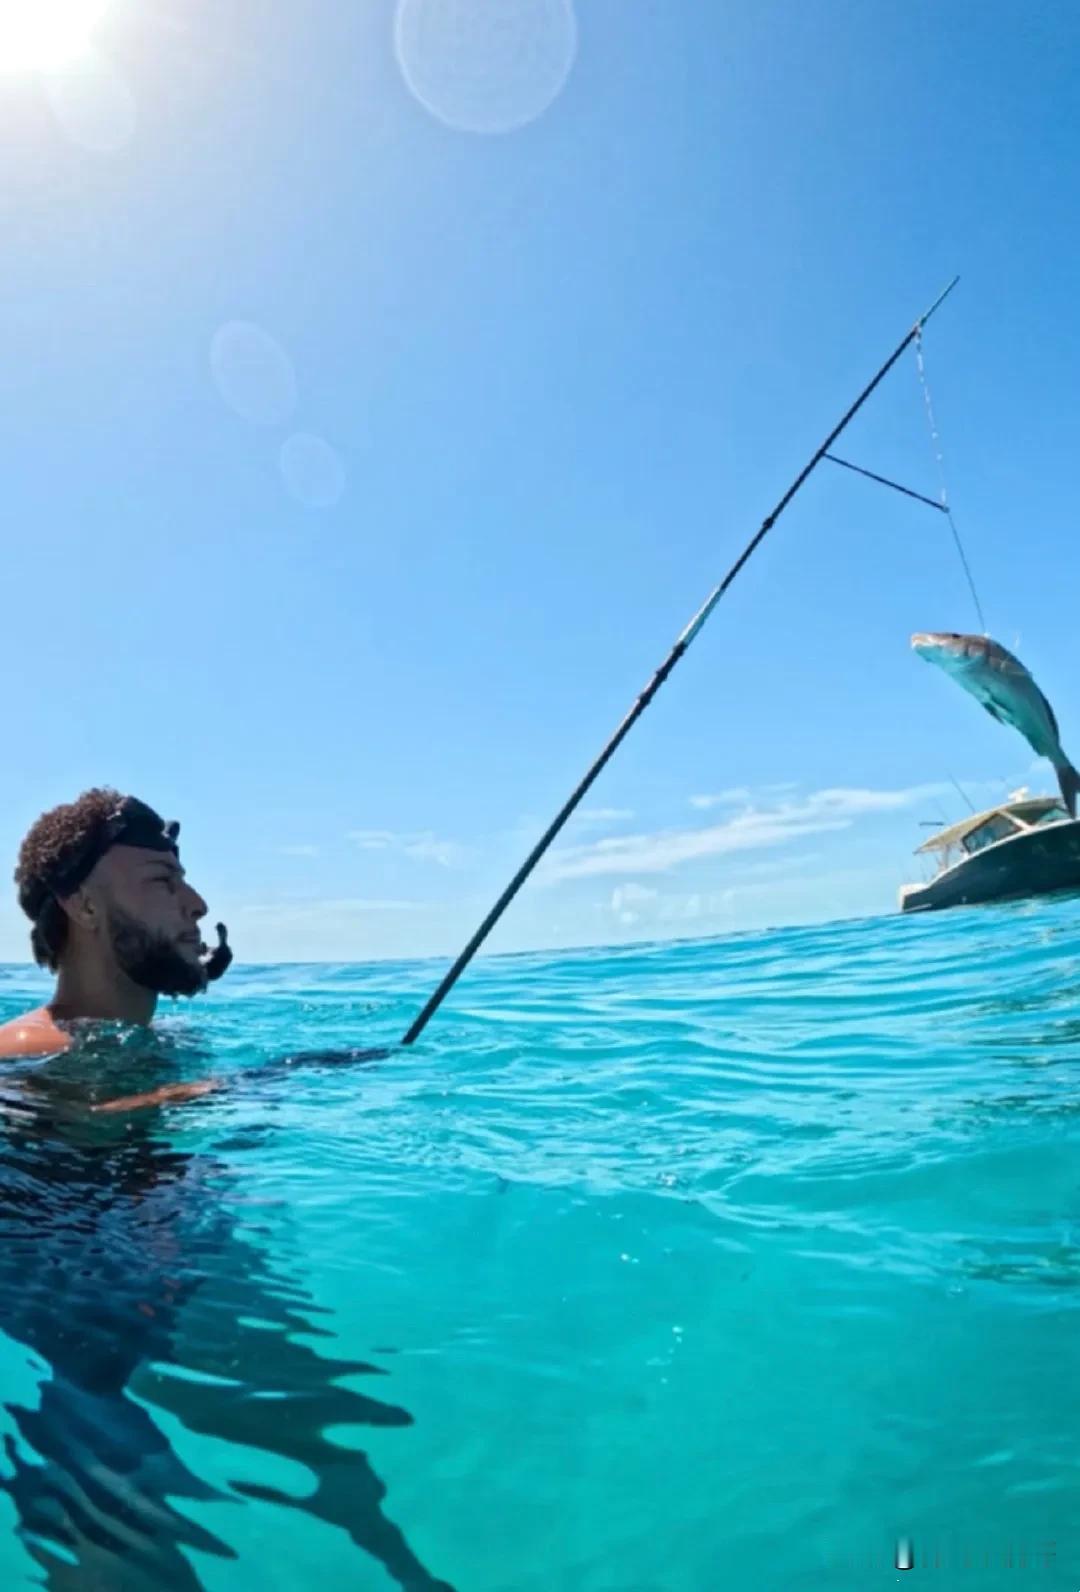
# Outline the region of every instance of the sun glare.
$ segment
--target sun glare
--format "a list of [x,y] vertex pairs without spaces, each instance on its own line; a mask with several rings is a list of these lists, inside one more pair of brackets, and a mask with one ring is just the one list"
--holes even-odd
[[0,72],[59,69],[79,55],[91,42],[91,37],[106,8],[107,0],[0,0]]

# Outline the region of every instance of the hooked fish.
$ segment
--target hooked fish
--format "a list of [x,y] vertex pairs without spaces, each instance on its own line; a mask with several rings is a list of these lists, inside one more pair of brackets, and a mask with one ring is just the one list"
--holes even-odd
[[939,666],[980,702],[996,720],[1017,730],[1039,756],[1049,759],[1057,774],[1064,802],[1071,816],[1076,817],[1080,775],[1062,748],[1058,724],[1052,707],[1025,666],[1009,651],[988,637],[951,633],[916,633],[912,638],[912,647],[922,658]]

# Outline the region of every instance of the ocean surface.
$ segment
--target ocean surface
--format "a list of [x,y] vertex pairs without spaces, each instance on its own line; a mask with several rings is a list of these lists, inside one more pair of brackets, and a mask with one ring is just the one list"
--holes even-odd
[[[1080,901],[1062,901],[663,945],[486,959],[474,966],[416,1048],[365,1061],[359,1051],[396,1040],[442,971],[436,963],[238,968],[201,1001],[165,1007],[154,1037],[106,1030],[70,1056],[5,1076],[0,1174],[0,1586],[133,1592],[148,1588],[458,1592],[844,1592],[922,1583],[981,1591],[1080,1588]],[[139,1113],[89,1114],[85,1102],[208,1074],[226,1086],[192,1103]],[[0,1018],[42,998],[41,976],[9,967],[0,976]],[[910,1546],[915,1571],[897,1574],[897,1543]]]

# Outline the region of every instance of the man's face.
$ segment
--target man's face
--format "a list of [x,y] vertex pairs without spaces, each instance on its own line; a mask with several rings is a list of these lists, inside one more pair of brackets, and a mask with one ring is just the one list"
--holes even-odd
[[207,912],[207,904],[187,882],[182,868],[173,853],[126,846],[114,846],[99,860],[85,886],[101,918],[120,969],[137,984],[163,995],[195,994],[205,987],[206,980],[199,955],[205,948],[197,925]]

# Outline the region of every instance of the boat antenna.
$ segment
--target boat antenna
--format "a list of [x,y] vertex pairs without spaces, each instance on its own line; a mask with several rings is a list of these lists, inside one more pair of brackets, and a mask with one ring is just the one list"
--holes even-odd
[[973,814],[977,811],[976,807],[954,776],[949,775],[950,781],[969,809]]
[[410,1045],[418,1038],[453,986],[638,719],[644,712],[737,577],[805,482],[908,347],[921,337],[923,327],[954,288],[960,277],[955,277],[906,334],[843,415],[758,528],[748,544],[677,639],[667,657],[654,674],[592,765],[539,839],[403,1036],[402,1045]]

